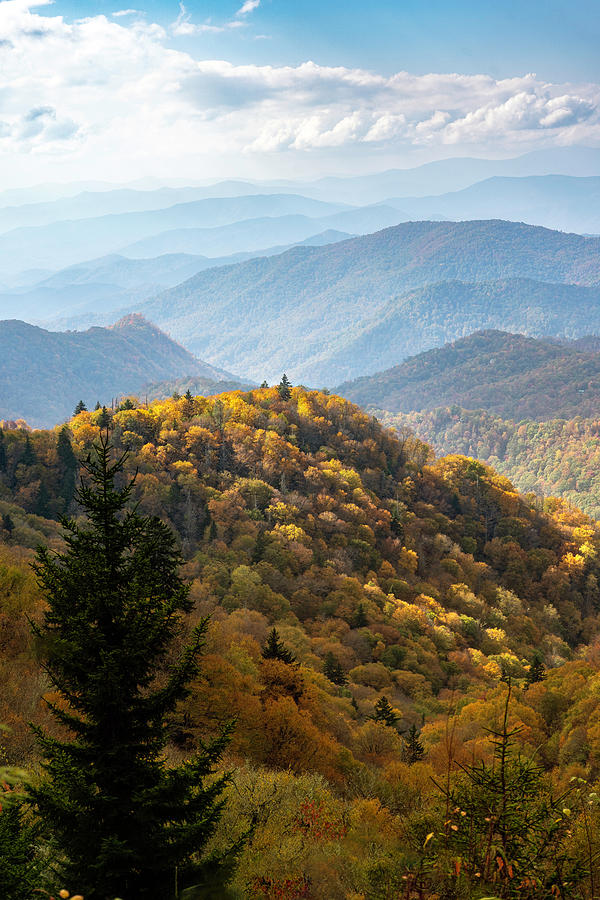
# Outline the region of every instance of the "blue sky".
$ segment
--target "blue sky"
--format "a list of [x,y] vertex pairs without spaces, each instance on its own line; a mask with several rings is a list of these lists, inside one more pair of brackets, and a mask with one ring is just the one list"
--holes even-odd
[[540,148],[580,144],[600,146],[600,19],[597,0],[553,0],[430,2],[276,0],[168,3],[149,0],[130,9],[118,3],[38,0],[0,0],[0,61],[5,80],[0,96],[0,173],[8,183],[95,177],[124,181],[140,175],[191,178],[301,176],[368,171],[458,155],[507,157]]
[[[341,65],[371,68],[388,74],[403,68],[419,74],[435,71],[485,73],[500,77],[533,72],[548,80],[597,80],[600,75],[600,7],[598,0],[497,0],[371,0],[367,4],[358,0],[263,0],[252,16],[252,26],[248,33],[233,32],[201,35],[202,52],[240,61],[294,65],[310,58],[324,65]],[[219,24],[233,18],[241,3],[188,0],[185,6],[193,22]],[[99,2],[74,3],[57,1],[54,9],[71,17],[114,12],[123,9],[123,4]],[[178,3],[149,0],[139,6],[148,18],[168,26],[178,15]],[[187,43],[198,48],[198,39]],[[255,35],[269,35],[257,41]]]

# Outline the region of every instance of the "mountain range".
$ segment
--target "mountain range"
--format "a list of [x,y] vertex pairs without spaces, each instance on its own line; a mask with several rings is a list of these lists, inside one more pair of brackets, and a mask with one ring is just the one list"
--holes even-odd
[[577,336],[600,330],[600,240],[501,220],[457,223],[437,222],[408,223],[323,247],[297,247],[276,256],[205,271],[135,308],[201,357],[257,381],[278,377],[284,369],[296,382],[334,385],[345,379],[378,371],[411,355],[482,328],[504,328],[536,334]]
[[116,396],[140,391],[146,383],[180,376],[184,374],[200,376],[211,382],[236,382],[235,377],[195,358],[185,349],[140,316],[134,315],[122,319],[109,328],[94,327],[84,332],[51,332],[18,320],[0,321],[0,419],[11,420],[23,418],[34,427],[49,427],[67,418],[81,399],[92,405],[97,401],[108,405]]

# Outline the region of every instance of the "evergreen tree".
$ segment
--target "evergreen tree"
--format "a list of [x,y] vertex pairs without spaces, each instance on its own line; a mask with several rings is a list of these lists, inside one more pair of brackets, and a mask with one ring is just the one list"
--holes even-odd
[[383,694],[375,704],[375,714],[372,716],[373,720],[389,727],[395,727],[401,716],[395,713],[387,697]]
[[54,512],[49,493],[44,481],[41,481],[35,505],[35,514],[44,518],[51,518]]
[[68,510],[75,494],[76,476],[78,467],[77,460],[72,448],[68,427],[65,425],[59,432],[57,442],[57,455],[59,466],[59,483],[58,487],[60,496],[64,501],[64,509]]
[[101,430],[107,429],[111,423],[111,417],[108,411],[106,406],[103,406],[100,413],[96,419],[96,423]]
[[12,518],[9,513],[2,514],[2,528],[11,536],[15,526]]
[[98,399],[94,407],[94,411],[97,411],[101,409],[101,405],[99,401]]
[[498,730],[489,730],[494,750],[494,760],[459,766],[464,776],[457,784],[437,784],[446,799],[446,810],[452,810],[446,821],[446,841],[449,857],[439,861],[449,864],[448,883],[454,887],[456,883],[455,859],[457,854],[462,858],[464,872],[479,897],[484,890],[499,897],[513,898],[522,897],[534,898],[582,896],[570,892],[566,885],[575,885],[583,873],[570,855],[566,844],[572,823],[568,807],[564,813],[567,794],[552,796],[542,766],[536,764],[528,754],[524,756],[519,752],[516,739],[522,727],[508,728],[511,687],[509,683],[506,697],[503,720]]
[[126,455],[112,462],[112,449],[106,435],[83,466],[87,475],[76,496],[88,517],[83,526],[65,518],[66,550],[58,555],[40,548],[35,569],[49,605],[42,624],[35,628],[47,673],[64,702],[50,707],[56,719],[70,730],[73,739],[58,739],[35,729],[45,758],[45,778],[29,788],[33,803],[54,837],[65,883],[76,884],[88,900],[173,898],[178,888],[209,879],[224,861],[213,858],[208,866],[197,857],[215,829],[223,802],[221,796],[228,776],[217,777],[205,784],[228,741],[228,729],[180,767],[167,767],[164,757],[169,719],[199,669],[198,658],[208,623],[204,619],[194,631],[192,641],[166,672],[171,642],[182,630],[182,615],[191,608],[189,593],[177,572],[181,561],[169,528],[155,518],[143,518],[127,508],[134,482],[118,488],[114,481],[122,472]]
[[527,683],[531,684],[542,681],[545,677],[546,671],[542,656],[540,652],[536,651],[533,656],[531,664],[526,676]]
[[40,858],[36,855],[35,848],[39,841],[38,830],[35,825],[26,822],[20,803],[6,792],[0,795],[0,897],[4,900],[30,900],[39,893],[42,867]]
[[282,377],[281,381],[278,386],[278,391],[279,395],[282,400],[289,400],[291,397],[291,384],[285,372]]
[[74,410],[74,414],[72,415],[76,416],[82,412],[87,411],[87,407],[83,400],[80,400],[77,404]]
[[269,385],[267,381],[265,380],[264,379],[260,386],[261,389],[265,389],[269,387]]
[[30,438],[29,434],[26,434],[25,439],[25,444],[23,452],[20,461],[23,465],[28,466],[32,466],[37,462],[37,458]]
[[419,733],[414,723],[403,737],[403,748],[402,755],[403,761],[411,765],[423,758],[425,752],[423,745],[419,739]]
[[324,665],[324,673],[328,679],[337,685],[342,686],[347,683],[347,678],[343,669],[340,663],[332,652],[328,652],[325,658]]
[[0,472],[5,472],[7,467],[6,444],[3,430],[0,426]]
[[293,664],[297,661],[295,655],[287,648],[286,648],[275,627],[273,627],[262,649],[262,657],[265,659],[276,659],[287,664]]
[[368,626],[368,621],[364,607],[364,604],[360,601],[350,624],[352,628],[359,628]]
[[189,388],[185,391],[184,398],[188,403],[192,403],[193,397]]

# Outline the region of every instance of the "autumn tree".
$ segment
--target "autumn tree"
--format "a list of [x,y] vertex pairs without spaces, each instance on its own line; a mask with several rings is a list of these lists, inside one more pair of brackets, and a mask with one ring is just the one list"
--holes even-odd
[[173,640],[182,632],[183,616],[191,607],[188,589],[178,574],[180,559],[170,530],[156,518],[142,517],[128,508],[134,482],[119,488],[126,456],[115,459],[106,435],[84,464],[85,475],[76,497],[88,517],[84,525],[64,519],[66,550],[58,554],[40,548],[35,569],[48,605],[43,621],[35,630],[47,673],[60,701],[50,704],[53,715],[71,735],[57,738],[36,728],[44,758],[45,777],[30,787],[32,802],[52,834],[64,883],[76,884],[88,900],[173,898],[181,887],[215,878],[224,860],[202,861],[199,855],[218,823],[227,776],[211,775],[228,741],[227,727],[190,760],[179,766],[167,766],[164,755],[170,720],[179,702],[187,696],[189,682],[199,673],[199,654],[208,624],[204,619],[194,630],[190,641],[175,661],[171,661]]

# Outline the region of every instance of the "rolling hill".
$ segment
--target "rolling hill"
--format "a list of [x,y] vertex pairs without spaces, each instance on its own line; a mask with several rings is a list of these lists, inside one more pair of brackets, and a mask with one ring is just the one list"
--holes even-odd
[[233,365],[255,380],[278,378],[284,370],[297,382],[332,385],[363,373],[371,373],[419,351],[442,344],[480,328],[503,327],[532,333],[577,336],[600,330],[597,298],[600,281],[600,240],[504,221],[409,223],[323,247],[295,248],[275,257],[254,259],[239,264],[205,271],[136,308],[148,318],[167,330],[196,354],[224,367]]
[[600,415],[600,352],[587,348],[586,342],[562,342],[543,340],[497,331],[483,331],[413,357],[386,371],[343,384],[336,390],[362,406],[378,407],[393,412],[408,413],[455,405],[468,409],[481,409],[499,416],[515,420]]
[[147,383],[187,375],[196,375],[215,381],[236,381],[235,376],[200,361],[158,329],[139,316],[133,315],[122,319],[109,328],[92,328],[84,332],[50,332],[17,320],[0,321],[0,419],[9,420],[24,418],[31,425],[38,427],[51,426],[66,419],[80,399],[92,405],[98,400],[109,405],[113,397],[140,390]]

